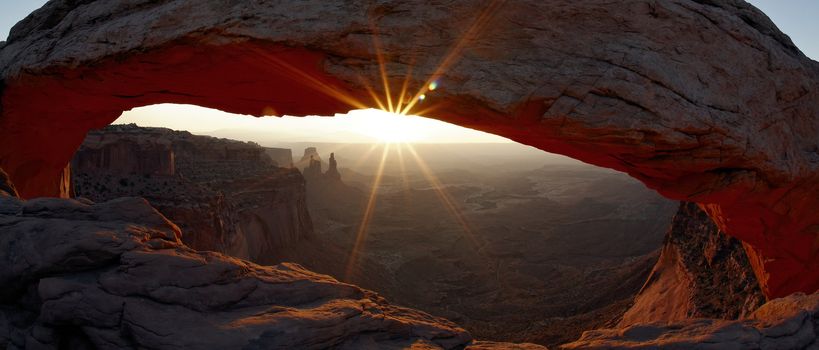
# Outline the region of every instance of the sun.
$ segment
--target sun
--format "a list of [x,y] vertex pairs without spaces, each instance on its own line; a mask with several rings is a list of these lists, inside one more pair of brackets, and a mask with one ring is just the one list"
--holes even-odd
[[409,143],[422,141],[426,139],[430,136],[430,131],[437,127],[440,121],[413,115],[404,115],[385,111],[377,109],[362,109],[350,111],[346,116],[353,125],[353,130],[358,133],[364,136],[378,140],[385,143]]

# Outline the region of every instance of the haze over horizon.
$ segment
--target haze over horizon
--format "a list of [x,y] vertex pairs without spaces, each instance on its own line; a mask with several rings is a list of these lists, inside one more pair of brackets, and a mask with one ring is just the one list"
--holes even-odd
[[192,105],[161,104],[137,108],[123,113],[113,124],[123,124],[134,123],[141,126],[155,126],[188,131],[201,134],[269,144],[285,142],[376,143],[387,142],[436,143],[511,143],[511,140],[495,135],[462,127],[433,119],[416,116],[400,116],[372,109],[368,110],[353,110],[345,114],[337,114],[333,117],[321,116],[296,117],[292,116],[274,117],[257,117],[227,113],[218,110]]

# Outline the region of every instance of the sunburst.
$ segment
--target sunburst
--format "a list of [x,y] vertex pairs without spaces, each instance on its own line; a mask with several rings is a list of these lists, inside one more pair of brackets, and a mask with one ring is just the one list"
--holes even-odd
[[[436,67],[414,94],[410,95],[410,82],[415,80],[413,76],[414,57],[411,61],[401,82],[397,97],[392,95],[392,89],[378,28],[374,20],[370,20],[373,45],[377,62],[381,88],[383,95],[379,95],[367,79],[359,76],[359,82],[371,99],[370,104],[364,103],[351,95],[324,82],[273,56],[260,51],[259,54],[268,59],[272,68],[300,79],[319,93],[325,94],[355,109],[377,108],[377,110],[369,109],[371,115],[380,120],[371,122],[373,130],[367,134],[383,141],[383,150],[362,217],[357,228],[355,239],[345,269],[345,278],[350,279],[362,255],[367,236],[374,213],[387,159],[392,145],[396,148],[405,189],[410,188],[404,163],[404,148],[411,154],[426,180],[434,190],[442,205],[462,229],[467,240],[478,250],[479,244],[463,213],[456,204],[456,200],[450,195],[423,159],[408,142],[413,142],[423,130],[414,129],[414,124],[401,118],[414,118],[435,111],[438,105],[431,102],[431,95],[441,87],[441,79],[446,71],[461,57],[465,48],[484,32],[505,1],[501,0],[492,0],[480,12],[442,58]],[[375,148],[371,148],[358,162],[366,161]],[[418,108],[421,104],[425,108]]]
[[345,270],[345,276],[347,280],[351,279],[353,271],[357,263],[361,250],[366,238],[373,215],[374,210],[384,171],[386,160],[389,153],[390,144],[385,144],[379,166],[372,184],[371,189],[363,215],[357,230],[353,246],[350,252]]

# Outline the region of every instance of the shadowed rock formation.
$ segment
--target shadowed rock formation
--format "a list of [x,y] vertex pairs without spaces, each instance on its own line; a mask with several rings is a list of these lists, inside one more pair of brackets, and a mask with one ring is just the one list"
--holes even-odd
[[[471,335],[450,322],[415,310],[393,306],[374,293],[289,264],[263,267],[217,253],[194,251],[180,242],[180,230],[141,198],[124,198],[97,204],[57,198],[42,198],[27,201],[10,196],[0,197],[0,285],[0,348],[198,349],[329,349],[546,349],[536,345],[471,341]],[[587,331],[579,341],[564,346],[568,349],[625,349],[662,347],[669,349],[757,348],[798,349],[816,347],[819,324],[819,294],[805,296],[800,294],[769,302],[744,321],[698,319],[670,325],[636,325],[620,330]]]
[[305,171],[307,171],[307,168],[314,166],[312,162],[318,162],[319,166],[318,172],[322,171],[321,170],[321,165],[322,161],[321,157],[318,153],[316,147],[307,147],[304,151],[302,158],[296,163],[296,167]]
[[726,321],[710,319],[695,319],[667,324],[641,324],[619,329],[605,329],[585,332],[578,341],[561,346],[561,349],[658,349],[681,350],[731,349],[819,349],[819,293],[808,295],[798,293],[788,297],[769,301],[747,318],[739,321]]
[[312,154],[308,160],[308,165],[304,167],[303,172],[305,178],[309,179],[318,178],[323,175],[322,170],[322,164],[320,160],[315,158]]
[[159,128],[145,128],[132,125],[113,125],[90,133],[73,160],[73,177],[76,194],[99,202],[126,196],[142,196],[181,227],[185,244],[199,250],[212,250],[258,262],[276,254],[312,234],[312,223],[307,209],[304,179],[297,170],[277,167],[267,155],[267,150],[253,143],[193,135],[188,132]]
[[0,169],[0,195],[16,197],[19,197],[15,187],[11,182],[8,176],[5,172]]
[[268,156],[280,167],[294,167],[292,153],[291,149],[281,148],[276,148],[266,147],[265,150]]
[[[260,266],[217,253],[194,251],[180,242],[180,229],[140,198],[124,198],[96,204],[67,199],[45,198],[26,201],[13,197],[0,197],[0,323],[0,348],[195,349],[444,349],[469,348],[471,336],[451,322],[414,310],[391,305],[374,293],[306,270],[295,264]],[[546,349],[533,345],[510,345],[502,343],[481,343],[477,349]]]
[[[62,172],[87,131],[109,124],[124,110],[155,103],[188,103],[244,114],[326,115],[377,105],[367,88],[382,100],[386,92],[378,62],[383,58],[384,80],[394,93],[406,82],[411,97],[427,92],[424,103],[412,112],[500,135],[544,150],[567,155],[592,164],[624,171],[670,198],[700,203],[723,231],[743,241],[764,293],[771,298],[801,291],[812,293],[819,288],[819,216],[815,215],[819,202],[819,64],[805,57],[762,13],[743,1],[642,0],[622,2],[565,0],[492,2],[458,1],[437,3],[318,1],[287,3],[177,0],[167,1],[82,1],[54,0],[16,25],[0,51],[2,109],[0,119],[0,162],[25,198],[66,195]],[[436,91],[427,91],[428,81],[439,81]]]
[[337,162],[334,156],[334,152],[330,154],[328,170],[324,173],[324,176],[331,180],[340,181],[341,179],[341,175],[338,170],[337,167]]
[[765,300],[740,242],[722,233],[710,219],[695,203],[683,202],[673,220],[658,262],[636,299],[634,304],[620,322],[620,327],[638,323],[679,321],[693,318],[712,318],[735,319],[747,316],[763,304]]

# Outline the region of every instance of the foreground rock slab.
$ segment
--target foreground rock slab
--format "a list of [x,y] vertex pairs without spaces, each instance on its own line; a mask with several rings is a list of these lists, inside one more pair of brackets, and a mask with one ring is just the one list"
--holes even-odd
[[[213,252],[194,251],[180,242],[180,229],[140,198],[126,197],[98,204],[67,199],[47,198],[24,201],[4,191],[0,195],[0,305],[0,348],[17,349],[97,348],[102,349],[329,349],[492,349],[543,350],[539,345],[472,341],[472,336],[452,322],[412,309],[392,305],[373,292],[320,275],[293,264],[261,266]],[[564,349],[816,349],[819,326],[819,293],[811,295],[798,294],[768,302],[742,321],[697,319],[668,324],[640,324],[618,329],[588,331],[576,342],[565,345]],[[13,188],[10,183],[0,177],[1,188]]]
[[765,301],[747,257],[739,241],[719,231],[711,219],[694,203],[682,202],[668,230],[660,256],[649,277],[618,325],[620,327],[638,323],[665,322],[699,318],[737,319],[745,317],[762,305]]
[[605,329],[585,332],[579,340],[561,347],[563,349],[724,349],[783,349],[819,349],[819,293],[811,295],[797,294],[768,302],[746,319],[739,321],[726,321],[710,319],[695,319],[663,324],[643,324],[617,329]]
[[[819,64],[809,59],[761,12],[742,0],[706,1],[694,0],[575,1],[571,0],[406,2],[402,1],[357,2],[320,0],[287,2],[170,0],[91,1],[52,0],[12,28],[7,42],[0,44],[0,161],[24,198],[66,195],[65,166],[88,130],[112,123],[124,110],[157,103],[187,103],[250,115],[326,115],[392,103],[415,107],[411,112],[503,136],[538,148],[626,172],[667,197],[699,203],[724,232],[742,240],[765,296],[772,298],[819,290],[819,247],[815,244],[819,231],[819,104]],[[433,79],[441,84],[434,92],[427,89]],[[398,101],[403,86],[407,86],[407,99]],[[417,104],[422,93],[429,97]]]
[[400,348],[424,344],[429,348],[448,349],[467,346],[472,338],[467,332],[448,321],[414,310],[391,305],[376,294],[311,272],[291,263],[264,267],[215,253],[194,251],[180,243],[180,230],[140,198],[124,198],[100,204],[88,204],[72,200],[56,199],[21,200],[4,196],[0,201],[0,285],[4,286],[0,296],[0,348],[50,348],[69,347],[178,349],[251,349]]

